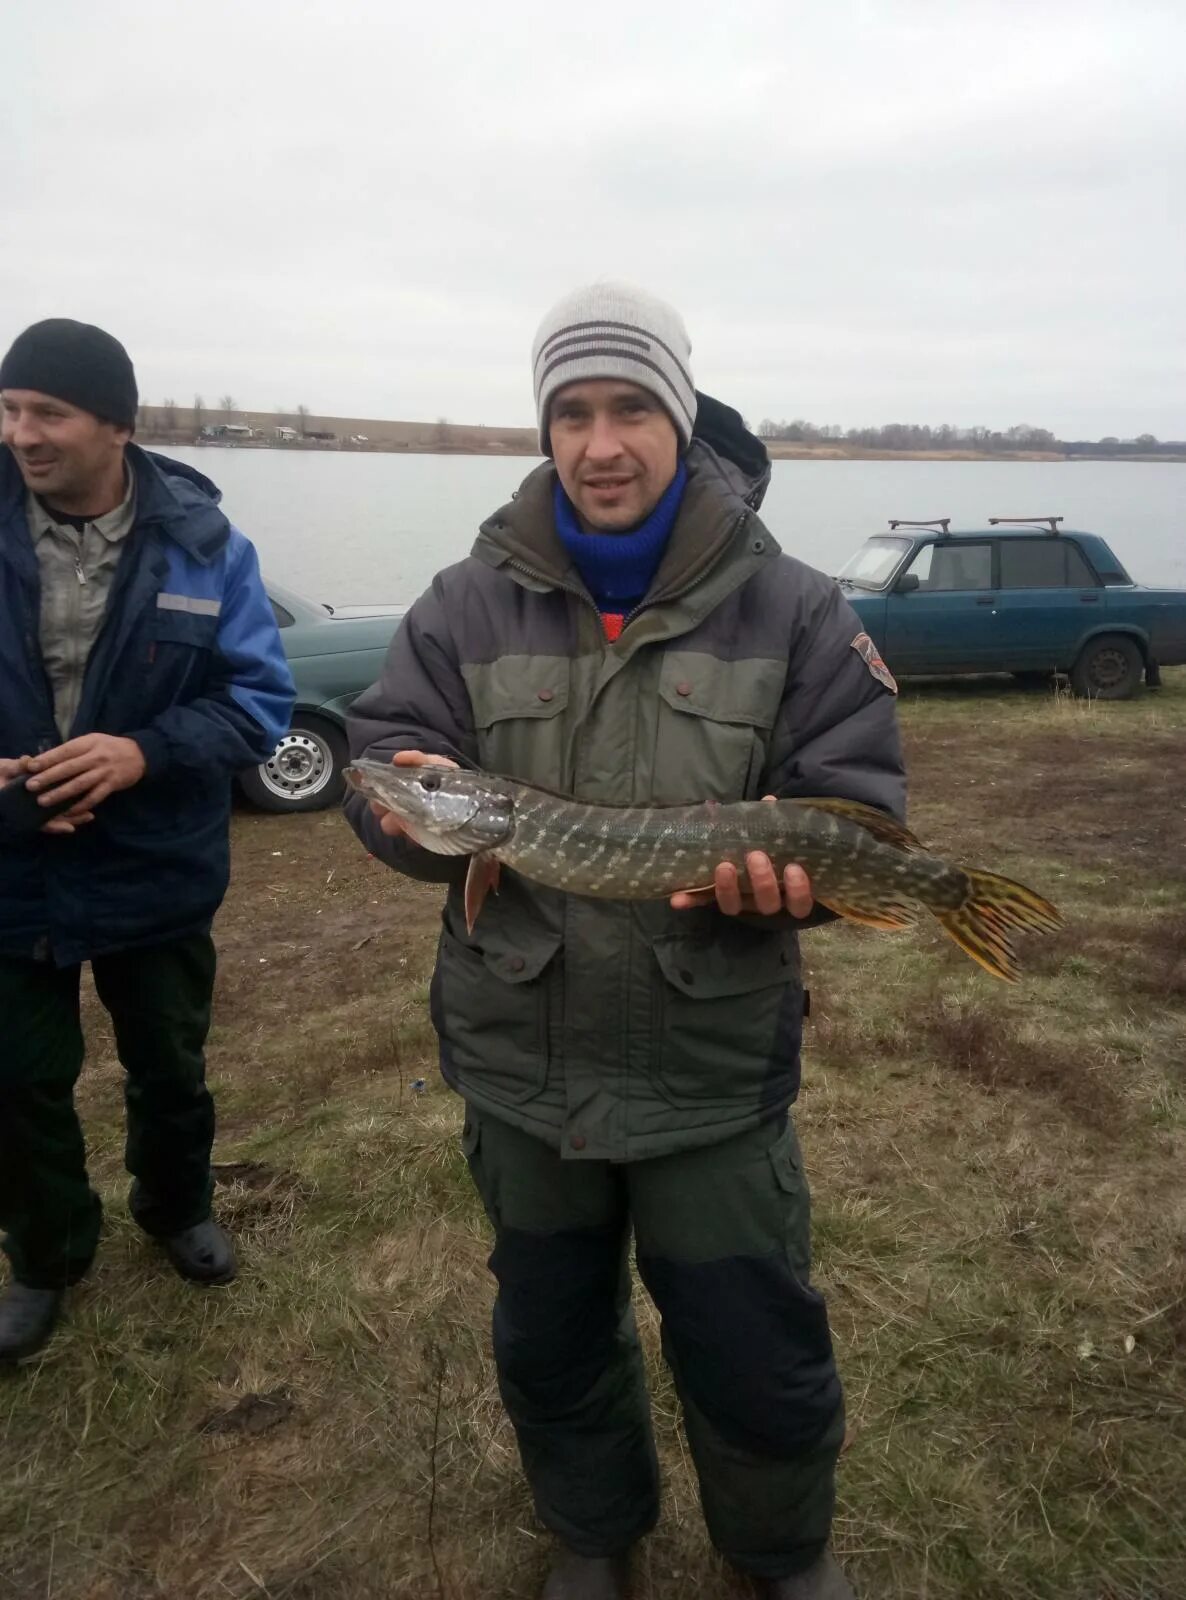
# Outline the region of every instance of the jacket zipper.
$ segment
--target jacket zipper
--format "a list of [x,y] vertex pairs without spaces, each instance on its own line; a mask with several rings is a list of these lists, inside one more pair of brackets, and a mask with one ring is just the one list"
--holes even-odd
[[[85,672],[85,662],[75,642],[72,652],[68,675],[76,691],[63,736],[68,739],[76,719],[82,696],[82,679]],[[78,542],[74,549],[74,567],[79,591],[89,585],[83,562],[85,532],[78,534]],[[70,606],[71,615],[68,627],[68,637],[76,641],[80,630],[82,617],[82,598],[79,592]],[[55,698],[55,721],[59,709]]]
[[509,558],[506,565],[537,582],[545,583],[553,588],[572,595],[595,611],[600,616],[595,603],[589,595],[580,589],[532,569],[515,558]]
[[709,568],[677,589],[668,592],[652,600],[645,599],[626,616],[622,629],[643,610],[651,606],[665,604],[683,597],[703,581],[712,575],[724,559],[732,542],[749,518],[749,511],[742,513],[730,531],[728,539],[723,542],[720,552]]
[[[600,625],[601,615],[596,604],[586,592],[560,580],[534,570],[516,558],[510,557],[507,562],[508,566],[536,582],[548,584],[551,588],[570,594],[595,611]],[[729,538],[724,541],[718,557],[705,572],[676,589],[667,593],[653,603],[658,604],[666,603],[681,597],[714,572],[724,558],[731,544],[751,515],[748,510],[740,515],[730,532]],[[630,612],[623,623],[623,627],[645,608],[645,602]],[[600,631],[603,656],[607,648],[603,627]]]

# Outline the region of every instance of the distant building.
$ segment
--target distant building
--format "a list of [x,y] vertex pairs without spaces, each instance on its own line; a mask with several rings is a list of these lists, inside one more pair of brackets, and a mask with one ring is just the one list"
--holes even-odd
[[254,437],[254,433],[251,427],[243,424],[214,424],[203,427],[199,436],[202,440],[224,440],[231,441],[248,440]]
[[294,427],[281,425],[275,428],[275,436],[277,441],[287,443],[298,441],[299,436],[298,432]]

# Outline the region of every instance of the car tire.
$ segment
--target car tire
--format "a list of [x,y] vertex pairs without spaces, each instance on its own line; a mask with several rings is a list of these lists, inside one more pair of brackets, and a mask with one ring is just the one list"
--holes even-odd
[[341,729],[327,719],[297,711],[288,731],[269,760],[240,774],[238,783],[250,801],[264,810],[285,813],[316,811],[339,804],[345,790],[344,769],[349,759],[347,742]]
[[1103,700],[1118,700],[1131,697],[1139,683],[1145,666],[1143,654],[1137,642],[1129,636],[1117,634],[1104,634],[1091,639],[1080,653],[1070,672],[1070,683],[1075,694],[1081,697]]

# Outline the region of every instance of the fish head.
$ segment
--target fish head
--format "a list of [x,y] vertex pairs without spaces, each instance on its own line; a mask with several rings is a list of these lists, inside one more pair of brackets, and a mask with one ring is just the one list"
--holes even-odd
[[514,802],[508,786],[487,774],[432,765],[397,766],[363,758],[346,767],[344,777],[355,790],[394,814],[422,847],[442,855],[467,855],[489,850],[508,839],[514,829]]

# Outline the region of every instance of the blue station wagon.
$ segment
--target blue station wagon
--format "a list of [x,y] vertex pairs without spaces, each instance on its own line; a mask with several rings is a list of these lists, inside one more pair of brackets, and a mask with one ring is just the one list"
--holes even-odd
[[990,518],[986,527],[954,530],[948,518],[930,522],[890,521],[888,532],[868,538],[836,578],[892,671],[899,674],[954,674],[1010,672],[1024,679],[1067,673],[1075,693],[1105,700],[1130,697],[1143,675],[1156,685],[1159,666],[1186,663],[1186,591],[1136,585],[1102,536],[1061,527],[1061,517],[1022,519]]

